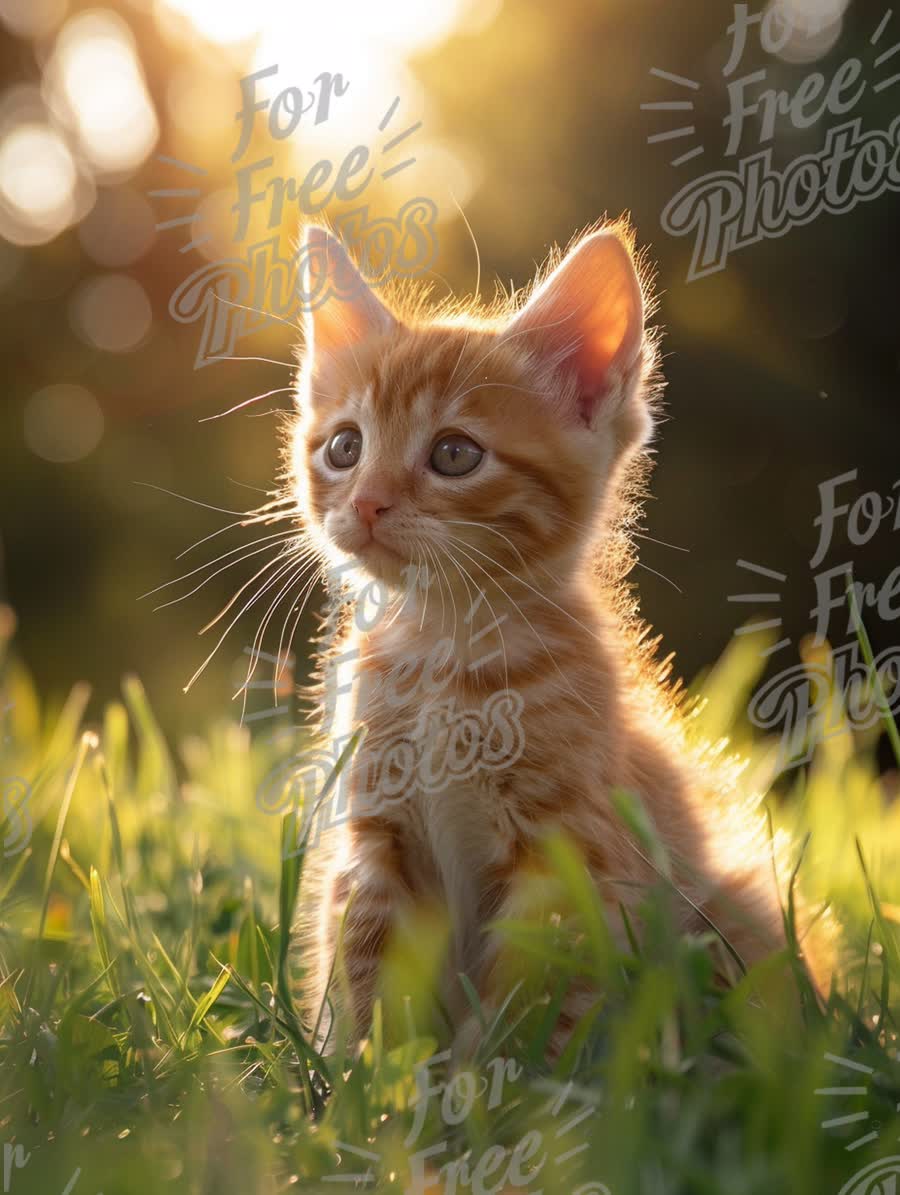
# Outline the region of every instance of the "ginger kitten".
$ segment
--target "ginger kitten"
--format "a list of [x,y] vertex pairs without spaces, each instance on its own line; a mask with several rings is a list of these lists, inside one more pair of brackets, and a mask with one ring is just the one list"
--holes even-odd
[[[390,613],[365,631],[347,617],[329,658],[356,658],[353,690],[344,683],[332,733],[341,744],[362,723],[367,735],[346,773],[347,818],[323,833],[301,892],[309,1006],[318,1007],[332,973],[339,931],[356,1032],[367,1030],[385,945],[408,911],[435,899],[446,909],[451,929],[446,999],[466,1050],[479,1035],[454,975],[465,972],[488,1009],[504,1000],[497,941],[487,924],[514,914],[518,875],[539,855],[542,836],[559,828],[578,845],[616,932],[620,902],[634,909],[655,872],[615,812],[610,794],[620,788],[640,796],[671,855],[680,927],[700,932],[713,923],[748,965],[785,945],[782,911],[761,816],[736,790],[728,762],[689,742],[675,699],[637,621],[622,580],[630,562],[627,535],[652,433],[658,351],[645,326],[646,301],[627,231],[616,225],[585,235],[535,285],[528,298],[482,317],[460,314],[428,318],[419,305],[395,313],[367,286],[336,239],[319,227],[307,228],[302,252],[309,278],[328,285],[331,297],[307,314],[289,467],[307,535],[324,560],[349,568],[357,586],[375,579],[391,596]],[[576,986],[562,1009],[551,1051],[555,1053],[596,994]]]

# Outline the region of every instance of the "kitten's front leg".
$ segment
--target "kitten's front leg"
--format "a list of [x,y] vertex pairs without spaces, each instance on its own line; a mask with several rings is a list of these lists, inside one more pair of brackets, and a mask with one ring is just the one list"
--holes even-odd
[[504,1005],[516,980],[517,967],[500,932],[486,927],[493,921],[516,920],[529,915],[526,907],[529,878],[518,864],[518,859],[528,851],[521,843],[512,841],[503,857],[485,868],[479,879],[480,886],[474,942],[465,959],[464,969],[478,995],[480,1007],[477,1011],[464,1002],[465,1012],[454,1036],[453,1053],[459,1061],[471,1059],[482,1044],[486,1025],[490,1027],[499,1009]]
[[[507,944],[499,931],[483,930],[476,970],[470,977],[475,984],[481,1004],[480,1016],[473,1011],[464,1018],[454,1038],[454,1054],[460,1059],[472,1058],[484,1038],[483,1022],[490,1026],[498,1010],[504,1005],[521,974],[521,967],[514,949]],[[484,926],[493,921],[539,920],[546,923],[562,910],[551,904],[535,908],[535,892],[542,893],[540,875],[526,866],[500,865],[486,878],[480,924]],[[548,1040],[545,1052],[546,1062],[553,1063],[560,1057],[580,1022],[597,1004],[602,995],[595,981],[584,975],[574,974],[569,979],[555,1024]],[[603,877],[591,872],[591,878],[601,896],[614,947],[624,953],[629,949],[621,915],[622,896],[611,889]],[[513,852],[520,857],[535,859],[532,843]]]
[[385,816],[373,815],[355,817],[351,823],[351,847],[349,867],[338,876],[338,886],[345,901],[342,944],[344,970],[349,990],[355,1038],[363,1036],[369,1027],[381,963],[390,934],[409,899],[409,889],[404,877],[396,826]]
[[[483,1021],[490,1027],[494,1017],[510,994],[511,986],[504,977],[510,975],[507,968],[500,966],[489,973],[486,980],[479,989],[481,1004],[480,1016],[473,1011],[465,1017],[454,1037],[453,1054],[459,1061],[471,1059],[480,1047],[484,1038]],[[596,983],[582,976],[573,976],[569,981],[555,1024],[546,1045],[545,1060],[552,1065],[558,1060],[571,1039],[573,1032],[582,1020],[598,1003],[601,998]],[[488,948],[500,957],[500,942],[492,942]]]

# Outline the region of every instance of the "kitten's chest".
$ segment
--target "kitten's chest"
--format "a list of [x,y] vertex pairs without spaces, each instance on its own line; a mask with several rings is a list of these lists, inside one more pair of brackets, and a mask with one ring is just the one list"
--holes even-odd
[[367,725],[366,738],[355,769],[354,798],[357,810],[392,821],[404,856],[404,868],[417,888],[440,893],[465,921],[476,902],[480,876],[507,854],[516,832],[498,782],[524,748],[516,723],[515,699],[469,693],[455,684],[406,684],[405,691],[390,678],[388,685],[377,679],[361,686],[357,717]]
[[477,692],[466,682],[466,672],[449,641],[404,636],[400,627],[374,640],[358,656],[353,722],[367,726],[366,751],[369,762],[369,783],[389,802],[417,793],[441,793],[450,786],[462,784],[482,773],[485,757],[498,747],[491,729],[496,720],[494,695]]

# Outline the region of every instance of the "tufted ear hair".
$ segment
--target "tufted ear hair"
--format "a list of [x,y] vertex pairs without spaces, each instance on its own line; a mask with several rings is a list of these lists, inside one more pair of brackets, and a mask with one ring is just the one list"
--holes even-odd
[[327,230],[317,225],[308,225],[304,231],[299,250],[300,274],[299,282],[302,302],[306,352],[313,355],[319,351],[332,353],[374,335],[381,335],[398,326],[395,318],[377,297],[353,262],[340,240]]
[[589,425],[596,409],[639,358],[644,334],[644,308],[640,283],[627,246],[613,231],[600,231],[585,238],[564,259],[532,295],[523,309],[515,316],[502,336],[513,336],[553,364],[575,376],[579,416]]

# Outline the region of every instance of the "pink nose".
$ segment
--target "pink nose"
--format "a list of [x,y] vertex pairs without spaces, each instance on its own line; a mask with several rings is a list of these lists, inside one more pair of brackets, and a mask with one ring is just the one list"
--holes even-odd
[[384,500],[380,498],[355,498],[352,504],[361,520],[371,528],[380,516],[386,513],[390,508],[390,504],[384,504]]

